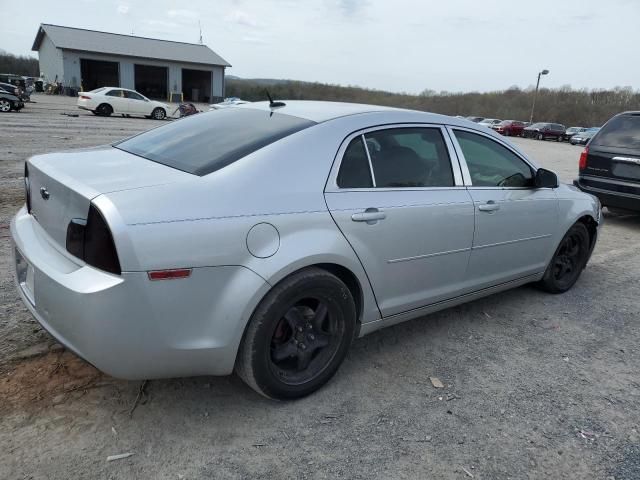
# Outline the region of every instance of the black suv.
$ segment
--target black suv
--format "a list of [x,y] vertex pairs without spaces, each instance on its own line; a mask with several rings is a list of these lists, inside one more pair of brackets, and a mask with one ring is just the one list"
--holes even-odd
[[619,209],[640,211],[640,111],[621,113],[611,118],[589,142],[581,154],[579,164],[579,177],[573,183],[583,191],[598,196],[603,206],[607,206],[611,210]]

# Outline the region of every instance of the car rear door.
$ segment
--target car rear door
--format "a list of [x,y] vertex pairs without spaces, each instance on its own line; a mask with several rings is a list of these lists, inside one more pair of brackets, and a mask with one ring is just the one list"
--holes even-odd
[[472,291],[518,279],[544,271],[554,246],[554,236],[558,227],[558,213],[556,192],[550,188],[537,188],[533,187],[534,168],[506,143],[477,131],[457,127],[449,129],[462,167],[463,177],[473,200],[475,209],[475,230],[467,277],[468,286]]
[[105,93],[108,102],[113,109],[114,113],[128,113],[127,99],[124,96],[123,89],[113,89]]
[[452,154],[452,145],[442,126],[397,125],[373,128],[352,134],[342,144],[325,191],[325,198],[332,217],[355,251],[367,273],[383,316],[389,316],[420,307],[459,295],[462,290],[473,237],[474,217],[471,199],[463,184],[459,165]]
[[[588,144],[585,164],[581,166],[581,177],[586,185],[597,188],[601,187],[610,188],[610,184],[616,185],[615,190],[625,193],[638,194],[636,182],[640,182],[640,113],[625,113],[612,118],[591,140]],[[598,179],[608,183],[604,184],[598,183]]]

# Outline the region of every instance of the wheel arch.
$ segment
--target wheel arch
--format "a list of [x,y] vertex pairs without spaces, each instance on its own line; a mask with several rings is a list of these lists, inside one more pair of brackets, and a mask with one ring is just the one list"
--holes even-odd
[[590,241],[590,251],[592,251],[595,246],[595,243],[597,239],[597,234],[598,224],[596,220],[592,215],[587,214],[582,216],[578,219],[576,223],[581,223],[585,225],[589,233]]
[[360,281],[355,273],[350,269],[338,263],[326,262],[311,263],[297,268],[278,278],[278,281],[269,284],[270,288],[262,294],[260,298],[253,306],[242,327],[241,333],[235,346],[235,355],[234,366],[238,361],[238,356],[248,328],[255,312],[270,292],[278,285],[292,276],[309,269],[316,268],[329,272],[341,280],[347,286],[353,297],[356,310],[356,325],[354,338],[359,337],[361,328],[365,304],[364,291]]
[[255,310],[270,291],[285,280],[307,269],[316,268],[327,271],[335,276],[345,284],[353,297],[356,310],[356,314],[357,332],[359,332],[363,319],[365,307],[365,292],[361,281],[353,270],[338,262],[326,260],[326,261],[311,262],[301,265],[296,265],[295,268],[283,274],[276,276],[277,280],[273,282],[273,277],[269,282],[270,286],[269,291],[265,293],[256,306],[253,311]]

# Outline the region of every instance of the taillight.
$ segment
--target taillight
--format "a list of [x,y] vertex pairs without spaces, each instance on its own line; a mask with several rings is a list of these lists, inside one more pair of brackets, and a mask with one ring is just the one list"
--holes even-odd
[[92,98],[91,97],[84,95],[82,95],[78,98],[83,99],[87,100]]
[[88,264],[96,268],[115,274],[121,274],[121,269],[115,246],[111,232],[102,215],[94,205],[90,205],[88,217],[85,222],[83,219],[72,219],[67,228],[66,245],[66,249],[73,255],[83,260]]
[[31,205],[30,188],[30,184],[28,166],[27,162],[25,162],[24,173],[25,198],[28,213],[31,213]]
[[579,168],[580,170],[584,170],[586,168],[587,164],[587,160],[589,151],[589,147],[587,145],[583,151],[580,156],[579,163]]

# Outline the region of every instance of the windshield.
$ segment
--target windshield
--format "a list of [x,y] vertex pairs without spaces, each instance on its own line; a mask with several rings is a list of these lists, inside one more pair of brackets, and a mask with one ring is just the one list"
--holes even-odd
[[263,110],[235,108],[232,107],[191,116],[175,121],[165,126],[154,129],[113,145],[114,147],[164,165],[197,175],[202,176],[220,169],[272,143],[315,124],[315,122],[297,117]]
[[636,114],[623,114],[613,118],[600,130],[598,134],[593,140],[594,145],[598,145],[611,147],[634,148],[640,148],[640,115]]

